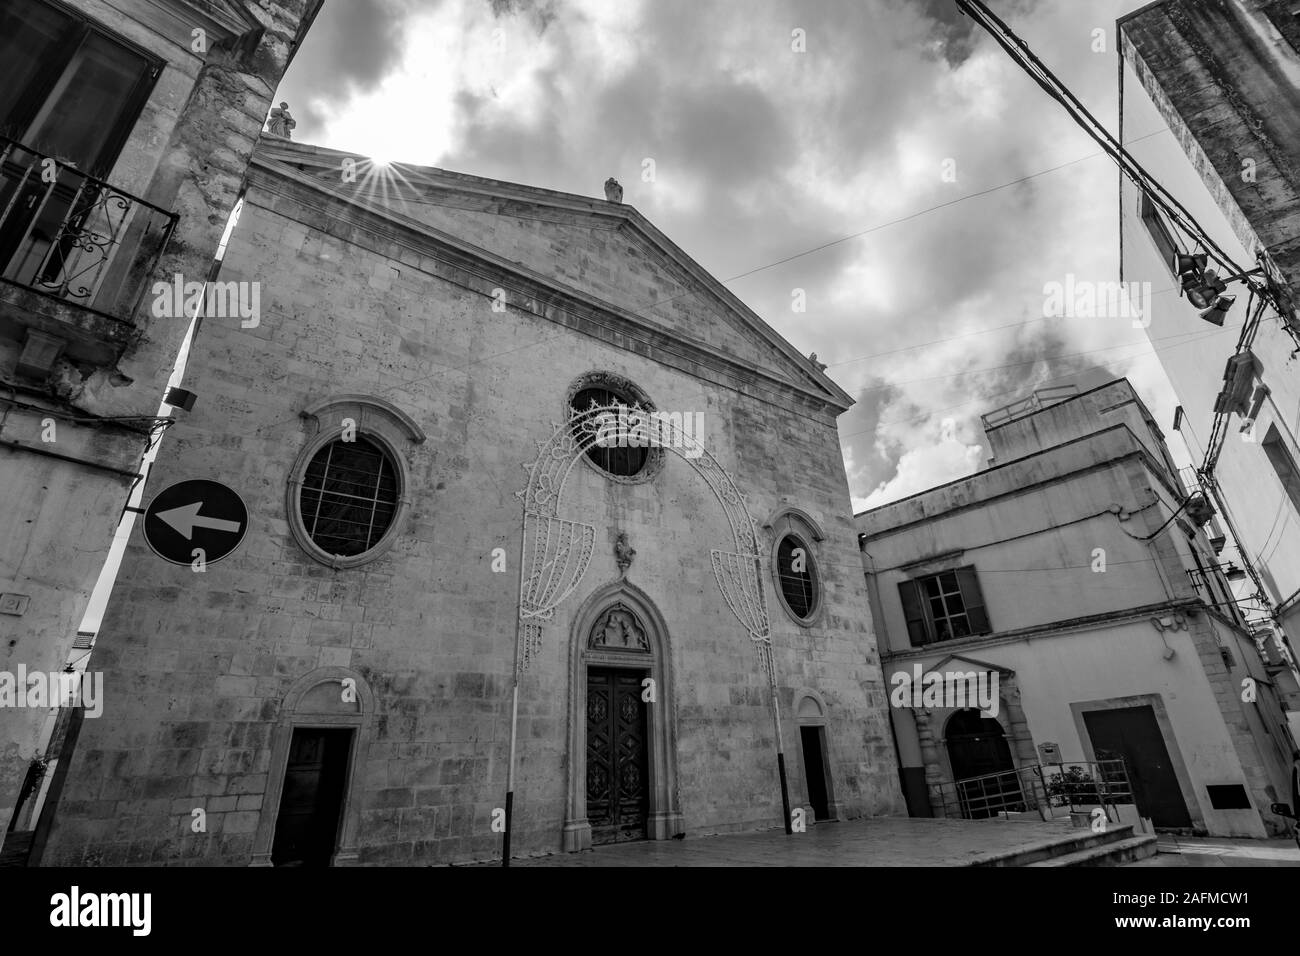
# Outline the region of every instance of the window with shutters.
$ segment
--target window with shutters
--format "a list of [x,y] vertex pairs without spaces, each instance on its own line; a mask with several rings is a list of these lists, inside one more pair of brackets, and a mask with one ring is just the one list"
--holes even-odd
[[903,582],[898,584],[911,644],[917,646],[990,633],[991,629],[974,567],[968,566]]
[[1268,431],[1262,445],[1270,463],[1275,471],[1294,507],[1300,513],[1300,471],[1285,444],[1275,424],[1270,424]]

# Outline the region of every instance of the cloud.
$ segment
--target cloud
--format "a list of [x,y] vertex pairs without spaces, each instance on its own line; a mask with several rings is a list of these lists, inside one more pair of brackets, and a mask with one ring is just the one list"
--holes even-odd
[[[1155,407],[1172,409],[1166,384],[1152,361],[1137,359],[1147,340],[1126,321],[1048,318],[1043,285],[1072,275],[1091,282],[1117,279],[1116,171],[1052,101],[950,0],[832,0],[812,6],[788,0],[668,0],[610,3],[605,0],[350,0],[326,5],[283,86],[283,98],[303,102],[298,139],[596,197],[610,174],[622,181],[626,198],[805,354],[816,350],[832,376],[860,403],[839,424],[855,500],[878,502],[981,467],[980,414],[1070,375],[1114,376],[1130,368]],[[1093,52],[1096,28],[1113,44],[1113,22],[1133,0],[1048,4],[996,3],[997,10],[1105,123],[1114,124],[1115,51]],[[805,53],[791,48],[794,30],[803,30]],[[795,289],[802,290],[806,311],[793,311]]]
[[[401,60],[410,35],[407,29],[412,15],[417,9],[427,11],[438,6],[438,0],[391,0],[347,0],[341,3],[326,3],[313,24],[304,47],[293,63],[294,95],[281,88],[291,102],[299,121],[298,138],[314,141],[332,113],[326,103],[348,102],[358,95],[373,91]],[[311,92],[307,95],[296,95],[298,90]]]
[[854,511],[858,512],[909,496],[967,475],[979,469],[985,457],[985,448],[980,444],[970,444],[958,437],[951,419],[940,423],[939,434],[931,436],[928,441],[904,452],[898,459],[895,476],[888,481],[880,483],[864,497],[853,496]]

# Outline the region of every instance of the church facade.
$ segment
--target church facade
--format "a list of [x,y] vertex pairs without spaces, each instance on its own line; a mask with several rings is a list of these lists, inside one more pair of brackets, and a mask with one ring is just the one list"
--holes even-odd
[[512,854],[583,850],[596,844],[781,826],[785,820],[777,753],[785,755],[791,818],[802,823],[904,813],[884,683],[863,580],[836,423],[852,399],[629,205],[418,167],[383,172],[350,155],[265,137],[251,167],[240,219],[225,253],[221,281],[258,284],[259,316],[204,319],[183,382],[198,402],[162,445],[144,500],[183,480],[219,481],[243,498],[250,520],[239,548],[220,560],[170,564],[145,545],[137,522],[90,665],[104,675],[104,714],[83,724],[44,857],[45,864],[339,865],[444,863],[498,857],[507,785],[513,763]]

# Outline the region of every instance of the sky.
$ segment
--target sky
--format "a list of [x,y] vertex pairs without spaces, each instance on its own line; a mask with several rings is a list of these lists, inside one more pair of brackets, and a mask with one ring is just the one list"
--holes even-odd
[[[1118,279],[1117,171],[1090,139],[949,0],[327,0],[274,99],[290,104],[296,141],[596,197],[609,175],[619,179],[629,202],[804,354],[813,352],[856,403],[839,421],[854,511],[877,506],[986,468],[988,454],[978,416],[1047,386],[1128,376],[1161,423],[1180,466],[1189,462],[1171,423],[1175,401],[1151,345],[1128,315],[1062,316],[1047,294],[1050,283],[1111,283]],[[1117,128],[1116,18],[1139,6],[1141,0],[995,0],[990,4],[1110,131]],[[1172,134],[1155,127],[1125,130],[1130,140]]]

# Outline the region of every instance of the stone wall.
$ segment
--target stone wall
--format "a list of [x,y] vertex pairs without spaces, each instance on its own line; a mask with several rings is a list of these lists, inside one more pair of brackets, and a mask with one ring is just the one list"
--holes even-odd
[[[290,690],[314,673],[351,674],[373,694],[344,826],[347,862],[400,864],[488,858],[500,851],[490,814],[504,802],[516,622],[524,465],[566,414],[567,389],[583,373],[606,370],[631,380],[661,409],[704,413],[706,448],[733,474],[759,524],[791,505],[809,513],[826,532],[813,553],[825,584],[824,610],[811,628],[798,626],[781,610],[768,564],[773,531],[759,527],[794,805],[807,803],[792,708],[796,688],[812,687],[824,697],[834,798],[843,817],[902,812],[879,661],[871,628],[831,399],[818,408],[793,390],[785,408],[584,334],[526,308],[493,311],[490,288],[513,280],[485,259],[474,278],[438,264],[450,254],[431,238],[412,255],[391,242],[420,243],[389,221],[355,210],[282,172],[258,177],[228,250],[222,278],[263,282],[259,327],[209,319],[198,340],[185,384],[200,396],[195,410],[167,436],[151,490],[191,477],[215,478],[237,489],[249,506],[253,524],[239,552],[201,573],[162,563],[133,537],[100,638],[94,666],[106,672],[106,714],[85,725],[46,861],[242,863],[265,859],[278,787],[274,740]],[[709,551],[734,547],[720,502],[686,459],[670,453],[652,481],[616,484],[581,459],[571,473],[559,514],[596,526],[595,551],[584,578],[546,626],[542,652],[521,683],[514,852],[558,852],[567,815],[572,644],[575,621],[592,594],[620,582],[613,544],[622,531],[637,553],[625,577],[665,624],[672,693],[652,706],[673,725],[680,828],[690,834],[780,825],[782,813],[767,682],[750,639],[721,598]],[[290,533],[285,494],[295,459],[316,425],[298,416],[305,407],[345,393],[378,396],[412,418],[427,438],[405,444],[410,507],[396,543],[374,562],[336,572],[308,556]],[[620,260],[603,261],[597,239],[570,232],[553,254],[617,273]],[[505,232],[546,210],[525,206],[499,224]],[[206,810],[207,832],[192,833],[192,810]],[[496,547],[506,554],[506,573],[491,570]]]
[[[11,489],[0,533],[0,591],[27,595],[31,602],[23,617],[0,615],[0,670],[61,670],[102,567],[149,434],[148,422],[103,419],[155,415],[186,331],[184,318],[153,318],[146,293],[153,277],[180,274],[197,281],[206,277],[277,84],[322,0],[287,0],[270,7],[252,0],[231,7],[240,15],[177,2],[171,12],[141,0],[77,0],[69,6],[164,61],[163,68],[108,180],[112,186],[179,215],[169,246],[150,276],[142,259],[116,299],[96,304],[115,318],[114,359],[100,364],[59,361],[46,383],[15,377],[20,341],[0,338],[0,383],[11,389],[0,431],[0,487]],[[45,709],[6,711],[0,735],[0,828],[7,822],[30,759],[39,747]],[[20,329],[25,308],[52,310],[69,322],[91,321],[81,307],[29,294],[16,309]],[[194,51],[192,29],[203,27],[209,44],[202,53]],[[53,441],[45,422],[56,425]]]

